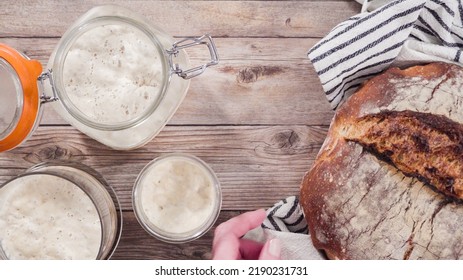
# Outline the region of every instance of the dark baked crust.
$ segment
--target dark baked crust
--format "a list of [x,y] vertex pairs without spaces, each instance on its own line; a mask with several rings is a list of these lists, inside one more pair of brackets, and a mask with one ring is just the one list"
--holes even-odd
[[445,116],[406,110],[404,111],[383,111],[379,113],[365,116],[350,125],[344,136],[345,139],[356,142],[381,158],[391,163],[406,175],[412,176],[434,187],[446,195],[459,199],[463,199],[463,126],[456,122],[452,121]]
[[444,194],[436,192],[418,180],[405,175],[396,168],[372,155],[369,151],[357,143],[345,140],[343,136],[348,130],[347,124],[352,124],[359,118],[384,111],[402,111],[406,110],[443,115],[455,122],[463,121],[463,96],[462,89],[463,71],[459,66],[441,63],[434,63],[422,66],[416,66],[403,70],[393,68],[367,82],[339,108],[332,122],[327,137],[313,166],[305,176],[301,186],[300,201],[306,217],[314,246],[333,258],[346,259],[463,259],[463,205],[459,202],[448,199]]

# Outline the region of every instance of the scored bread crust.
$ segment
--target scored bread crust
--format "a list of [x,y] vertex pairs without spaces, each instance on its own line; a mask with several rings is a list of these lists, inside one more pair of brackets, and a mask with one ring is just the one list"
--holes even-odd
[[406,111],[384,111],[377,114],[371,114],[361,118],[350,126],[343,137],[348,140],[356,142],[382,159],[392,164],[405,174],[414,177],[426,183],[448,196],[463,200],[463,125],[450,120],[444,116],[440,115],[404,110]]
[[343,136],[352,124],[359,118],[384,111],[412,111],[442,115],[455,122],[463,123],[463,69],[456,65],[441,63],[434,63],[426,65],[411,67],[403,70],[396,68],[392,68],[368,81],[337,110],[324,143],[311,170],[304,176],[300,194],[300,202],[305,214],[314,246],[323,251],[331,258],[344,259],[463,259],[463,206],[460,201],[456,201],[424,184],[415,178],[404,175],[400,170],[375,156],[355,142],[345,140]]

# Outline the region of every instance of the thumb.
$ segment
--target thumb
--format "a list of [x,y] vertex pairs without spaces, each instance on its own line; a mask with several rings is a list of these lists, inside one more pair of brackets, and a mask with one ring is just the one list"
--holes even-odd
[[259,256],[260,261],[261,260],[280,260],[281,258],[280,253],[281,255],[281,242],[279,239],[273,238],[275,239],[268,240],[264,245]]

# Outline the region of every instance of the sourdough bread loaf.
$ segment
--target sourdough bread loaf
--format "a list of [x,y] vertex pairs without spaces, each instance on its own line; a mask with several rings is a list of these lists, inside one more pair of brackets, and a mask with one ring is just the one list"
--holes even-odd
[[315,247],[325,252],[329,258],[348,259],[463,259],[463,210],[461,188],[457,183],[463,176],[461,169],[463,162],[461,150],[463,114],[463,69],[455,64],[433,63],[423,66],[416,66],[403,70],[392,68],[367,82],[339,108],[331,124],[327,137],[313,166],[303,179],[300,198]]

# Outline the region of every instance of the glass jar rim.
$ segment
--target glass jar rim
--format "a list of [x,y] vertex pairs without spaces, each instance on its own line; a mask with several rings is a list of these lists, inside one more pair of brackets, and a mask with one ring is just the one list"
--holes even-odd
[[[148,118],[158,107],[165,94],[171,79],[171,74],[169,68],[169,64],[165,50],[155,34],[160,31],[140,17],[136,17],[129,11],[120,7],[116,7],[121,12],[117,14],[100,15],[88,18],[82,22],[78,22],[65,33],[58,44],[52,66],[54,85],[60,102],[70,115],[83,124],[95,129],[108,131],[121,130],[136,126]],[[117,25],[127,25],[143,33],[153,45],[159,54],[152,54],[157,55],[160,59],[162,66],[162,80],[159,91],[159,95],[142,113],[135,117],[125,121],[114,123],[110,123],[98,122],[87,116],[72,102],[66,91],[63,80],[63,71],[67,55],[75,42],[85,33],[95,28],[108,24]],[[106,6],[100,6],[93,9],[104,9]]]
[[[87,191],[80,187],[77,183],[70,179],[58,174],[56,174],[52,172],[40,171],[42,172],[27,173],[21,174],[13,178],[12,178],[1,185],[0,184],[0,189],[7,186],[17,180],[24,178],[30,178],[34,176],[50,176],[58,178],[62,180],[64,180],[70,183],[75,187],[84,192],[87,197],[91,200],[92,204],[95,208],[97,211],[100,221],[100,228],[102,228],[101,219],[101,213],[96,209],[98,209],[94,200],[88,193]],[[98,251],[98,255],[96,256],[97,260],[102,250],[103,244],[101,239],[100,242]],[[4,259],[8,259],[2,248],[0,246],[0,256],[6,258]]]
[[[204,235],[215,223],[221,211],[222,199],[222,195],[220,183],[215,173],[208,164],[196,156],[184,153],[172,153],[160,156],[149,162],[142,170],[139,174],[134,184],[132,196],[132,202],[135,215],[136,218],[142,227],[152,236],[167,243],[185,243],[196,239]],[[143,180],[152,167],[166,160],[170,160],[175,159],[185,160],[196,164],[204,171],[208,174],[213,184],[214,194],[214,203],[213,208],[208,218],[199,226],[189,231],[181,233],[173,233],[162,230],[151,222],[149,220],[141,208],[141,204],[140,185]]]
[[[6,181],[0,185],[0,190],[4,187],[18,179],[30,176],[52,176],[67,181],[80,190],[89,198],[93,206],[96,210],[100,221],[101,237],[98,252],[96,259],[110,259],[114,253],[119,243],[122,232],[122,213],[119,199],[114,190],[99,173],[92,168],[77,162],[57,161],[55,162],[43,162],[35,165],[29,168],[23,173]],[[88,192],[82,185],[64,173],[62,174],[55,170],[42,170],[42,168],[48,168],[50,167],[65,167],[74,169],[87,174],[90,176],[102,186],[109,196],[113,204],[117,221],[116,227],[114,230],[114,240],[112,241],[112,245],[109,249],[104,247],[105,245],[103,241],[103,231],[105,227],[103,223],[103,213],[101,212],[95,197]],[[0,259],[7,259],[7,257],[0,247]]]

